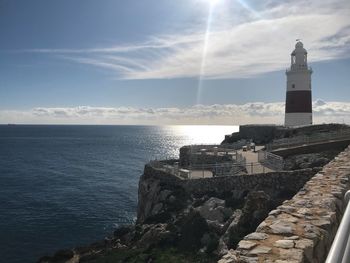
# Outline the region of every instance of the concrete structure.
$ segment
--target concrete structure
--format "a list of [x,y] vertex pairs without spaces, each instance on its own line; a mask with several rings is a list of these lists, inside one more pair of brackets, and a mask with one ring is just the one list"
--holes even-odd
[[285,126],[295,126],[312,125],[312,107],[311,84],[311,79],[312,69],[308,67],[307,60],[307,52],[304,48],[302,42],[298,41],[295,46],[295,50],[291,54],[291,67],[286,71],[287,79],[286,105],[285,108]]

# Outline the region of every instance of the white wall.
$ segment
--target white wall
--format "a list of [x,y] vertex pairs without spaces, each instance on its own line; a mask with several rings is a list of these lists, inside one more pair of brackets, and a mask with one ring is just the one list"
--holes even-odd
[[312,123],[312,113],[286,113],[285,116],[285,126],[298,126],[311,125]]

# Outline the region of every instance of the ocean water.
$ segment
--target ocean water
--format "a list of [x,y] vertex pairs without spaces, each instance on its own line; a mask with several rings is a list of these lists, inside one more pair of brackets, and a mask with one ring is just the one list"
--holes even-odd
[[59,249],[88,244],[101,239],[111,233],[119,225],[133,222],[136,216],[138,179],[142,173],[144,164],[151,159],[165,157],[177,157],[179,148],[183,145],[190,144],[220,143],[225,135],[238,130],[238,126],[77,126],[59,126],[1,125],[0,130],[0,263],[32,263],[45,254],[51,254]]

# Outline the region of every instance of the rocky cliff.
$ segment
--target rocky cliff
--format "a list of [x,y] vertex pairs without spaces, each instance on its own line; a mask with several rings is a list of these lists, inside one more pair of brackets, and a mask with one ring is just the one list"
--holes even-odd
[[[109,262],[107,259],[116,260],[111,262],[154,262],[146,260],[154,260],[158,262],[215,262],[230,249],[235,248],[236,244],[247,234],[253,231],[266,217],[270,211],[287,199],[291,198],[319,169],[309,169],[248,176],[231,176],[190,180],[184,180],[147,165],[139,183],[139,197],[137,221],[135,225],[127,226],[117,229],[113,235],[105,240],[86,247],[60,251],[52,257],[44,257],[38,262],[91,262]],[[166,261],[161,261],[165,254]]]
[[[46,256],[40,259],[39,263],[51,263],[56,262],[74,263],[83,262],[87,263],[110,262],[215,262],[222,257],[223,262],[229,262],[247,256],[234,250],[243,237],[247,240],[264,240],[269,238],[269,232],[248,234],[254,232],[263,221],[285,212],[279,207],[278,212],[269,213],[286,200],[290,199],[321,169],[314,166],[323,166],[341,150],[328,149],[332,152],[320,153],[286,154],[287,165],[294,171],[285,171],[263,174],[228,176],[194,179],[183,179],[147,164],[139,182],[137,220],[136,224],[119,228],[112,235],[101,241],[88,246],[58,251],[54,256]],[[290,136],[296,136],[326,131],[330,129],[344,129],[345,125],[336,125],[333,124],[292,129],[274,126],[242,126],[239,134],[226,137],[225,144],[239,139],[252,139],[256,142],[268,142],[275,138],[284,138]],[[241,242],[239,249],[244,250],[249,250],[254,248],[258,242],[253,245],[248,242]],[[280,242],[282,246],[293,243],[293,248],[297,241],[287,239]],[[331,184],[331,174],[327,180],[332,190],[336,186]],[[268,220],[269,228],[274,223]],[[320,184],[323,178],[318,176]]]

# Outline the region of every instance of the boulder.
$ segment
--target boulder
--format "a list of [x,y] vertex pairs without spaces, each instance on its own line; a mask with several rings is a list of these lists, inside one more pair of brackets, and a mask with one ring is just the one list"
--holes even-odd
[[225,201],[221,199],[215,197],[211,197],[210,199],[206,201],[203,205],[196,208],[196,209],[204,219],[211,221],[218,222],[216,223],[222,224],[231,216],[233,212],[231,208],[226,208],[225,205]]
[[234,230],[237,228],[239,222],[242,215],[242,211],[240,209],[236,209],[230,219],[230,223],[225,232],[221,237],[219,241],[218,249],[217,250],[217,254],[221,256],[227,253],[228,249],[230,240],[230,233],[237,232],[239,232]]

